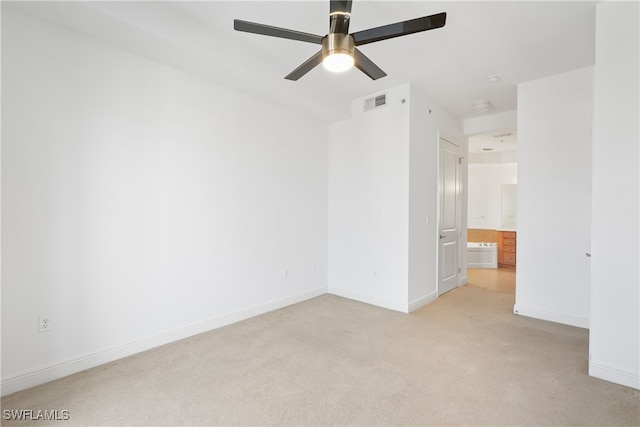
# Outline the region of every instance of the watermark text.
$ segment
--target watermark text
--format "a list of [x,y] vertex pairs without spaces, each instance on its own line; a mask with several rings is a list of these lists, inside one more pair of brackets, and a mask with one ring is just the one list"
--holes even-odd
[[9,420],[20,421],[26,420],[27,421],[65,421],[70,419],[70,412],[67,410],[60,410],[56,409],[52,410],[47,410],[21,409],[15,410],[5,409],[2,413],[3,419],[9,421]]

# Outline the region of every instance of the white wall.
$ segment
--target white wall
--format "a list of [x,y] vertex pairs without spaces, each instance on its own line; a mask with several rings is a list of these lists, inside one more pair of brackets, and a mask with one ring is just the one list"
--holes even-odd
[[517,164],[513,163],[505,164],[478,164],[470,163],[468,170],[468,228],[493,229],[499,229],[503,228],[502,221],[502,184],[517,184]]
[[[326,292],[327,222],[327,127],[260,101],[72,33],[45,24],[2,7],[2,393],[7,393],[103,362]],[[37,333],[38,316],[51,316],[52,331]]]
[[461,133],[461,123],[410,85],[406,84],[387,90],[387,106],[363,113],[364,98],[353,100],[351,119],[331,125],[329,140],[329,256],[328,289],[331,293],[392,309],[405,312],[418,308],[436,297],[437,265],[437,181],[438,131],[445,131],[458,137]]
[[589,374],[600,378],[640,389],[640,327],[639,216],[639,158],[640,152],[639,111],[639,8],[637,2],[604,2],[597,5],[595,85],[594,89],[593,190],[590,333],[590,351]]
[[[412,311],[437,298],[438,258],[438,238],[439,234],[438,221],[439,210],[438,199],[438,181],[439,139],[441,135],[460,144],[462,154],[467,151],[466,140],[462,135],[462,122],[425,94],[412,86],[410,102],[410,123],[409,198],[409,273],[408,310]],[[462,233],[460,254],[462,274],[460,278],[460,284],[466,283],[466,193],[466,158],[460,168],[462,185],[461,216]]]
[[518,262],[515,313],[583,327],[589,327],[589,260],[584,254],[590,251],[591,195],[591,133],[593,66],[518,85],[518,249]]
[[401,99],[409,100],[409,84],[387,90],[387,105],[368,112],[362,112],[363,99],[354,100],[351,119],[331,125],[329,135],[329,248],[328,289],[331,293],[400,311],[407,311],[409,203],[409,130],[410,102],[401,103]]

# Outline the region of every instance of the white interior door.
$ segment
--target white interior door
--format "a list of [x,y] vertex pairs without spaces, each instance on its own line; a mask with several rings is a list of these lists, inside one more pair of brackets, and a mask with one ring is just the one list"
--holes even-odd
[[460,170],[461,148],[457,145],[440,137],[439,172],[439,234],[438,257],[438,296],[458,286],[459,282],[460,266],[459,256],[460,250]]

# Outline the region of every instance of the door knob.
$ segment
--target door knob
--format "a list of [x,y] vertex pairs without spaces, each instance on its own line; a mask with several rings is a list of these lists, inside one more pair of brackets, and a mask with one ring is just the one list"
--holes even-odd
[[444,235],[439,235],[439,238],[442,239],[443,239],[447,237]]

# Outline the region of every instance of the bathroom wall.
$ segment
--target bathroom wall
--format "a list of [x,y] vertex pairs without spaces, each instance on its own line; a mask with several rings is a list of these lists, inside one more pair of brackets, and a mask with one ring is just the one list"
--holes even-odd
[[497,164],[488,164],[470,163],[468,171],[468,228],[489,229],[498,229],[503,228],[502,221],[502,188],[503,184],[517,184],[517,163]]

